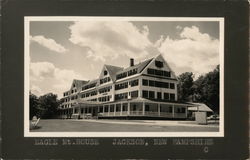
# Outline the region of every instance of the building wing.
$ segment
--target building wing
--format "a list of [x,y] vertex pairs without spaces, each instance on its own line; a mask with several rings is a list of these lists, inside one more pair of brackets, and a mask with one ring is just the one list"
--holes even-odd
[[160,53],[159,55],[158,55],[150,61],[149,62],[142,70],[141,73],[143,74],[147,74],[158,77],[164,77],[170,79],[177,80],[177,77],[174,72],[171,68],[167,62],[162,56]]

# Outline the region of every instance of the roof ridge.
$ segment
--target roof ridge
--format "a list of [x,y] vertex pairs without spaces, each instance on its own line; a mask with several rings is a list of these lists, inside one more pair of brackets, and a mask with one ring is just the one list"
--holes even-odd
[[123,67],[121,67],[113,65],[108,64],[104,64],[105,66],[109,66],[113,67],[122,68],[123,70]]
[[74,80],[77,81],[89,81],[87,80],[83,80],[77,79],[73,79],[74,82]]

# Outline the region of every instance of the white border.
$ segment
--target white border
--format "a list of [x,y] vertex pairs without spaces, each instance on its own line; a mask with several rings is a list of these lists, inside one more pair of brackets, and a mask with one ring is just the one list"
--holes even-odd
[[[81,17],[77,16],[71,17],[72,16],[60,17],[54,16],[56,17],[48,16],[42,17],[24,17],[24,41],[25,45],[24,54],[24,107],[24,137],[224,137],[224,17],[208,18],[194,17],[190,18],[182,17],[93,17],[87,16]],[[29,39],[30,29],[30,21],[200,21],[215,22],[219,22],[219,39],[220,45],[219,49],[220,59],[220,113],[219,132],[30,132],[29,127],[29,86],[29,66],[30,62],[29,49],[30,43]]]

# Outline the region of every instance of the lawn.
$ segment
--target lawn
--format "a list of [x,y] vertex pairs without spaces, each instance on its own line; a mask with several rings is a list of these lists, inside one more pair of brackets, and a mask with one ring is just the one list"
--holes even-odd
[[184,123],[176,121],[156,121],[150,120],[152,121],[134,120],[68,120],[55,119],[51,120],[40,120],[36,129],[31,130],[31,132],[219,132],[219,125],[204,125],[190,124],[186,122]]

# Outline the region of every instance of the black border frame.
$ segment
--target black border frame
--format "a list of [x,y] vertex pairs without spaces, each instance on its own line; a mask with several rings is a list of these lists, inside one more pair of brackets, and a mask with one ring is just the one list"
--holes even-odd
[[[2,2],[2,53],[1,57],[2,70],[1,75],[2,81],[1,85],[2,89],[1,95],[2,103],[2,158],[58,158],[69,159],[112,158],[116,159],[125,158],[145,158],[150,159],[183,158],[197,158],[244,159],[248,158],[248,134],[249,130],[248,119],[248,100],[249,96],[248,83],[249,72],[248,43],[249,24],[248,15],[248,5],[247,1],[196,1],[174,0],[168,1],[156,0],[84,0],[6,0]],[[34,138],[23,138],[24,130],[23,125],[24,115],[24,16],[128,16],[167,17],[225,17],[224,80],[225,102],[224,100],[225,136],[222,138],[212,138],[215,144],[209,147],[209,152],[204,152],[204,146],[181,145],[177,146],[171,144],[172,137],[167,138],[170,143],[166,146],[151,146],[152,138],[142,138],[149,142],[149,146],[112,146],[112,138],[97,138],[101,144],[97,146],[40,146],[34,145]],[[200,137],[191,139],[200,139]]]

